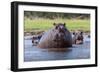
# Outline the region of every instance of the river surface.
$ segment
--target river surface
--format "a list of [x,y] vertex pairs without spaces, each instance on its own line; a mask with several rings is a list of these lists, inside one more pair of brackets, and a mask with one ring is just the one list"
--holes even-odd
[[80,45],[73,45],[73,47],[67,48],[58,48],[44,49],[38,48],[35,46],[33,46],[32,41],[30,38],[32,37],[30,36],[25,36],[24,39],[25,37],[24,42],[24,48],[25,46],[24,51],[24,61],[27,62],[36,61],[40,61],[55,60],[67,60],[71,59],[69,60],[78,59],[89,59],[90,57],[90,38],[89,38],[86,36],[84,36],[84,43]]

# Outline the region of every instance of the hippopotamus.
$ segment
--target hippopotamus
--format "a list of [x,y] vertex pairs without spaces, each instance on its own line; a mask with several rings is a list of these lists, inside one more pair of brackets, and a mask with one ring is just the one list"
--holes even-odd
[[68,29],[67,29],[65,25],[67,24],[64,23],[53,23],[54,27],[51,29],[45,32],[43,36],[42,34],[42,36],[37,46],[37,47],[42,48],[61,48],[72,47],[72,38],[71,34]]
[[32,41],[33,45],[37,45],[42,36],[42,34],[38,35],[34,35],[32,38]]
[[73,44],[83,44],[83,32],[81,31],[77,31],[73,32]]

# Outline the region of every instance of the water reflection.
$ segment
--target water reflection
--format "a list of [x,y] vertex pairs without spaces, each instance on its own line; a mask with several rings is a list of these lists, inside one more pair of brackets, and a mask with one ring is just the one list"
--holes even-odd
[[[45,49],[37,48],[36,46],[32,46],[32,42],[31,39],[25,39],[24,42],[25,47],[24,52],[24,60],[25,62],[34,61],[40,61],[55,60],[60,60],[75,59],[86,59],[90,58],[90,38],[85,37],[84,44],[80,45],[73,45],[73,47],[69,48],[55,48]],[[29,36],[25,38],[31,38]]]

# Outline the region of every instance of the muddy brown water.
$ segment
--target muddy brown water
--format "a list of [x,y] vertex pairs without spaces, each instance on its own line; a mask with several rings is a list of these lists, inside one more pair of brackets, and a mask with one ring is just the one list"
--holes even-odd
[[30,40],[31,36],[25,36],[24,43],[24,61],[26,62],[37,61],[41,61],[56,60],[66,60],[81,59],[89,59],[90,57],[90,38],[88,38],[85,34],[84,36],[84,44],[78,45],[74,45],[73,43],[73,46],[69,48],[51,48],[47,49],[49,48],[45,49],[37,48],[37,47],[32,45],[32,41],[31,38]]

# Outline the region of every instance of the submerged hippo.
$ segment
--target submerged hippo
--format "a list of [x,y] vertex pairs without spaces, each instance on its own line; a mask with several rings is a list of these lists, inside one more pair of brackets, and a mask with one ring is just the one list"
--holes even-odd
[[72,38],[71,34],[67,28],[65,27],[65,23],[54,23],[53,26],[54,24],[54,28],[51,29],[44,33],[44,35],[42,35],[42,36],[39,43],[38,43],[37,47],[42,48],[60,48],[71,47],[72,45]]
[[83,32],[81,31],[77,31],[73,32],[73,44],[83,44]]
[[43,34],[43,33],[38,35],[34,35],[32,38],[32,41],[33,45],[37,45],[41,38]]

